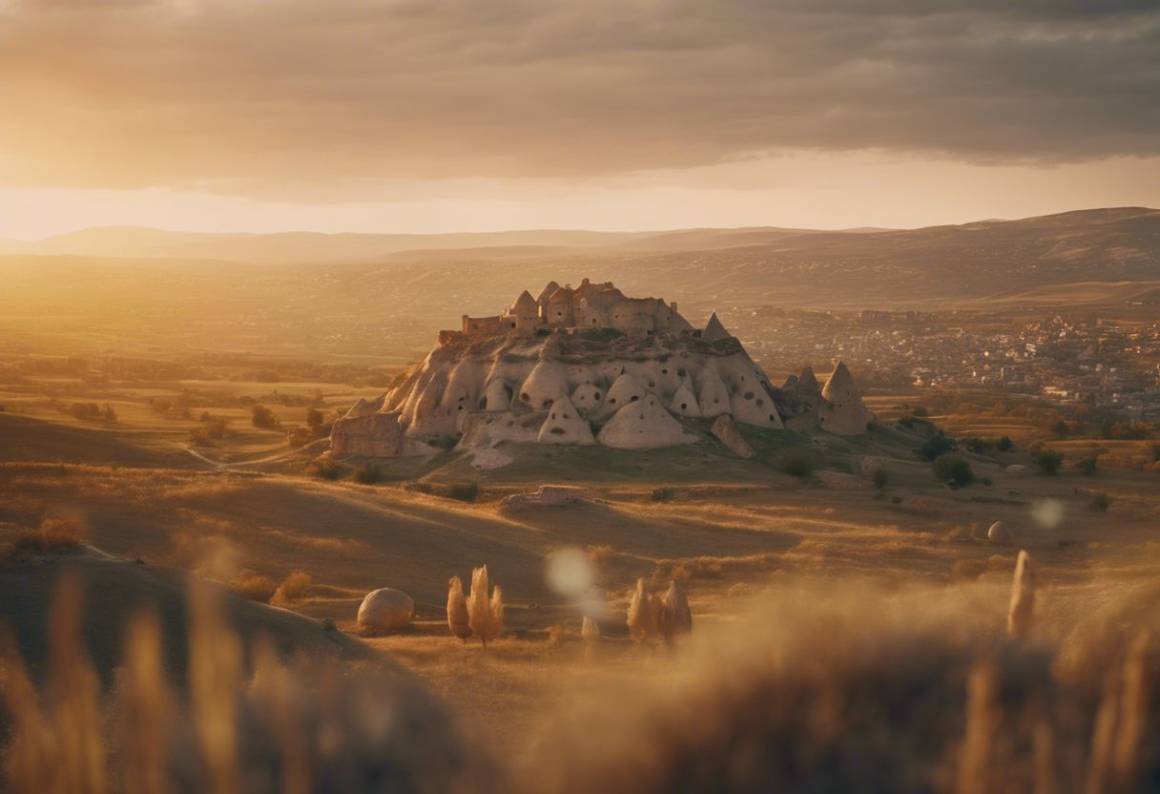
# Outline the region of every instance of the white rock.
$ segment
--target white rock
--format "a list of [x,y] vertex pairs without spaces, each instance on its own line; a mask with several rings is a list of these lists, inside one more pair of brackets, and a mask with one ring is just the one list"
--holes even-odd
[[414,611],[414,600],[403,591],[392,588],[381,588],[368,593],[360,605],[357,615],[357,624],[361,634],[370,635],[385,633],[403,628],[410,625]]

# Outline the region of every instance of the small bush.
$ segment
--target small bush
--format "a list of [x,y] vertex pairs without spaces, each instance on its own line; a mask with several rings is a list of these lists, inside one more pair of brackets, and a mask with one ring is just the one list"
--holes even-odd
[[262,603],[269,603],[277,588],[275,581],[270,577],[254,573],[250,571],[242,571],[239,575],[229,586],[232,591],[247,599]]
[[378,465],[372,463],[368,463],[355,468],[353,475],[353,479],[360,484],[368,485],[372,485],[381,481],[382,477],[382,471]]
[[970,484],[974,478],[973,470],[967,461],[957,456],[951,455],[943,455],[936,460],[933,465],[934,476],[941,481],[962,487]]
[[1089,457],[1085,457],[1076,464],[1076,469],[1082,474],[1090,476],[1096,474],[1098,467],[1098,459],[1095,455]]
[[814,464],[809,458],[803,455],[792,455],[784,462],[784,471],[791,476],[803,479],[811,477],[814,472]]
[[1043,474],[1053,476],[1057,474],[1062,463],[1063,459],[1061,454],[1053,450],[1046,449],[1038,453],[1035,459],[1035,463]]
[[203,437],[216,440],[221,439],[226,437],[228,433],[228,419],[224,417],[215,416],[205,411],[200,418],[200,430]]
[[307,471],[310,475],[320,479],[331,480],[336,480],[340,478],[344,468],[329,458],[321,458],[308,465]]
[[479,495],[479,482],[471,481],[464,483],[455,483],[450,486],[448,490],[448,496],[459,501],[470,502],[475,502]]
[[1089,507],[1093,510],[1104,512],[1108,510],[1112,502],[1112,498],[1107,494],[1103,492],[1098,492],[1093,495],[1089,503]]
[[874,487],[878,490],[884,490],[888,484],[889,480],[889,473],[884,469],[880,468],[873,471],[872,479]]
[[36,529],[26,529],[17,534],[7,551],[5,557],[14,558],[23,556],[60,555],[71,553],[79,549],[82,544],[82,534],[76,525],[64,519],[44,518]]
[[101,407],[95,403],[79,403],[74,403],[70,406],[69,413],[75,418],[81,421],[87,421],[94,422],[103,420],[105,415]]
[[996,447],[999,452],[1009,452],[1014,448],[1014,444],[1012,440],[1009,436],[1003,435],[997,442]]
[[275,589],[270,600],[271,604],[282,606],[292,605],[302,601],[308,596],[312,587],[312,577],[306,572],[299,570],[294,570]]
[[612,546],[607,544],[587,545],[587,553],[589,560],[596,564],[600,564],[608,560],[614,554],[614,550]]
[[654,489],[651,493],[651,499],[655,502],[671,502],[677,494],[673,488],[665,486]]
[[1155,462],[1160,462],[1160,445],[1156,445],[1152,447],[1153,458]]
[[925,441],[919,448],[919,454],[924,460],[933,461],[951,451],[954,446],[954,441],[940,431],[935,435]]
[[288,445],[293,448],[300,448],[311,442],[315,437],[313,432],[308,427],[295,427],[286,432],[286,436]]
[[306,411],[305,420],[308,427],[317,434],[324,422],[324,416],[322,412],[315,408],[308,408]]
[[271,409],[261,404],[254,404],[251,409],[251,420],[254,427],[261,429],[276,430],[281,428],[281,422]]

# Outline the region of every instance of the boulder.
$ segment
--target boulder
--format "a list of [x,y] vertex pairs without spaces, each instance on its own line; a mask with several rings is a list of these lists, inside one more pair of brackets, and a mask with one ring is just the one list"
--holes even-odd
[[514,494],[504,497],[501,501],[501,506],[506,507],[535,506],[546,506],[551,507],[568,505],[589,500],[587,493],[584,489],[575,486],[546,484],[540,486],[536,491],[528,493]]
[[392,588],[380,588],[367,594],[360,605],[357,615],[357,623],[360,633],[366,636],[370,636],[392,632],[410,626],[414,612],[414,600],[403,591]]
[[741,435],[731,417],[726,414],[718,417],[711,426],[711,432],[722,444],[739,457],[748,459],[753,457],[755,452],[751,446]]

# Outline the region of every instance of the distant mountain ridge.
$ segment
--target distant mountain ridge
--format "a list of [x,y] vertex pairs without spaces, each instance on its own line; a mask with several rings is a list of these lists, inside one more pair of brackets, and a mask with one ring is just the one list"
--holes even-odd
[[488,315],[525,289],[539,290],[547,282],[614,281],[629,293],[678,300],[682,314],[698,325],[713,311],[736,313],[763,307],[951,309],[957,306],[1017,308],[1026,305],[1154,307],[1160,294],[1160,209],[1109,207],[1010,221],[990,220],[909,230],[832,231],[762,228],[620,233],[543,231],[453,235],[204,235],[135,230],[136,248],[113,250],[119,234],[95,229],[33,245],[33,251],[0,253],[0,317],[53,318],[52,329],[98,343],[101,327],[122,335],[127,318],[150,319],[150,335],[139,340],[145,346],[166,335],[187,344],[233,349],[294,350],[304,348],[371,355],[427,349],[436,330],[459,327],[461,314]]
[[[144,227],[94,227],[37,241],[0,240],[0,254],[54,255],[274,263],[366,263],[420,252],[471,251],[476,255],[531,256],[569,253],[621,255],[765,248],[776,253],[797,252],[807,256],[840,254],[862,257],[915,253],[916,247],[952,248],[961,253],[974,245],[966,240],[982,231],[1010,244],[1019,239],[1031,245],[1033,238],[1056,237],[1057,250],[1046,252],[1052,258],[1075,256],[1095,245],[1121,258],[1154,253],[1160,210],[1136,207],[1082,210],[1015,220],[987,220],[910,229],[857,229],[837,231],[773,227],[697,228],[660,231],[612,232],[577,230],[526,230],[432,234],[319,233],[315,232],[229,233],[176,232]],[[1112,253],[1113,238],[1121,250]]]

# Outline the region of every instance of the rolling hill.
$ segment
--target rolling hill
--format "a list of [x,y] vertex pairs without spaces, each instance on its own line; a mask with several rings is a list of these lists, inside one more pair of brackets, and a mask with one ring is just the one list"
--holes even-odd
[[1012,221],[992,220],[908,230],[823,231],[765,228],[626,233],[538,231],[455,235],[201,235],[142,230],[91,230],[34,244],[21,254],[0,255],[0,325],[32,321],[45,333],[83,335],[91,344],[102,344],[102,331],[122,340],[138,324],[149,325],[151,342],[172,344],[182,334],[200,345],[273,351],[286,345],[365,355],[388,349],[423,350],[436,329],[457,326],[460,314],[496,313],[524,288],[535,290],[548,281],[613,280],[627,292],[678,300],[685,315],[699,323],[713,309],[740,310],[763,305],[826,308],[907,308],[987,301],[1046,289],[1075,303],[1128,300],[1135,290],[1092,289],[1090,301],[1083,290],[1059,290],[1059,286],[1086,282],[1139,284],[1160,281],[1160,209],[1110,207]]

